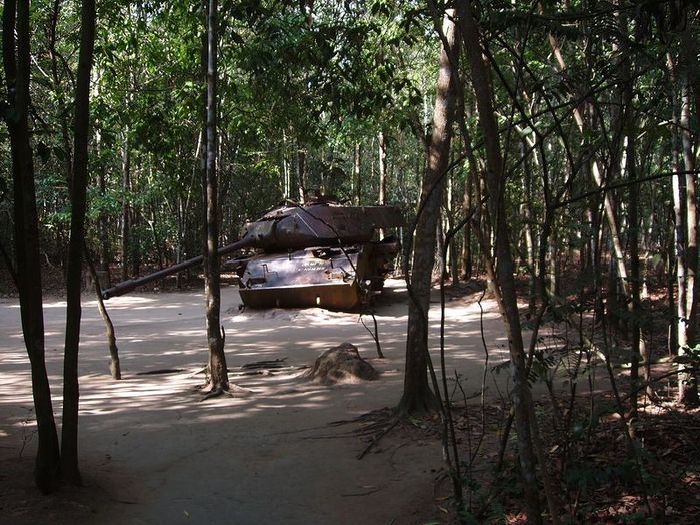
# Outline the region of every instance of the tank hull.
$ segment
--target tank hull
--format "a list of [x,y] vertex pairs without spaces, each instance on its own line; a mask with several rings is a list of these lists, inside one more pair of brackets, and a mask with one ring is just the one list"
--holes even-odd
[[321,307],[333,310],[349,311],[358,309],[369,302],[373,294],[381,290],[386,275],[393,270],[393,258],[399,248],[398,243],[390,240],[343,247],[313,247],[282,253],[265,253],[250,257],[239,271],[240,279],[240,294],[244,305],[253,308]]
[[304,308],[317,306],[331,310],[342,311],[353,311],[358,309],[364,304],[359,287],[354,283],[329,283],[327,284],[286,286],[282,287],[241,288],[239,292],[244,305],[254,309],[281,308]]

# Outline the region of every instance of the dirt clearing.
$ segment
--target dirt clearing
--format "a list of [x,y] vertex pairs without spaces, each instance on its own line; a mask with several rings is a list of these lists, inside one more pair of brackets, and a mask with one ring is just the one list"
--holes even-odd
[[[402,393],[407,307],[402,281],[391,281],[376,310],[384,359],[377,359],[374,341],[355,314],[329,312],[322,309],[238,311],[240,300],[234,286],[222,289],[222,322],[226,331],[226,353],[232,382],[251,391],[249,395],[201,401],[202,368],[206,362],[203,294],[197,293],[138,294],[110,300],[107,304],[117,332],[123,380],[114,382],[109,376],[107,343],[94,300],[84,297],[80,363],[81,398],[80,441],[81,467],[87,487],[84,491],[67,489],[47,498],[37,495],[31,480],[31,467],[35,451],[34,424],[28,361],[21,336],[18,301],[12,298],[0,301],[0,516],[11,523],[36,522],[37,515],[58,523],[73,523],[89,517],[92,523],[320,523],[353,524],[418,523],[441,512],[433,496],[436,477],[442,466],[439,441],[393,434],[362,460],[355,459],[367,444],[351,432],[360,425],[333,426],[331,422],[352,419],[371,411],[396,405]],[[451,301],[447,310],[447,369],[452,376],[457,369],[468,392],[480,389],[484,353],[481,339],[479,306],[472,299]],[[382,376],[375,381],[325,387],[299,378],[323,351],[345,342],[352,343]],[[65,301],[45,300],[47,363],[57,417],[61,411],[61,378]],[[505,334],[493,303],[486,302],[485,327],[492,365],[507,358]],[[437,339],[437,308],[432,308],[431,324]],[[496,395],[492,376],[489,393]]]

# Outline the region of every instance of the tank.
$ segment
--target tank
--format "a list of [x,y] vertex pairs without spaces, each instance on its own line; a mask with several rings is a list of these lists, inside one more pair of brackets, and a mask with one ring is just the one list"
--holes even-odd
[[[369,303],[373,295],[381,291],[386,276],[393,271],[393,261],[401,249],[397,237],[389,236],[380,239],[380,231],[385,232],[403,226],[403,218],[399,209],[391,206],[346,206],[333,199],[320,197],[303,205],[288,204],[272,209],[260,218],[245,225],[238,241],[219,248],[219,257],[239,253],[222,264],[222,269],[236,272],[239,278],[240,295],[244,305],[251,308],[298,307],[320,306],[328,309],[346,311],[356,310]],[[201,264],[204,257],[198,256],[171,267],[137,279],[130,280],[102,292],[105,299],[127,293],[138,287]]]

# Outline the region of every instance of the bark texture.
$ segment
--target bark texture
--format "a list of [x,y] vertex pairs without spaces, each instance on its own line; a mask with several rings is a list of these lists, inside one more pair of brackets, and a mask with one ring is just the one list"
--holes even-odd
[[415,232],[413,260],[410,284],[411,292],[407,332],[406,361],[403,395],[398,408],[408,413],[419,412],[432,409],[435,404],[435,397],[428,385],[427,370],[429,356],[428,351],[428,314],[432,275],[435,258],[436,233],[445,183],[445,174],[449,161],[449,154],[457,95],[457,59],[459,47],[453,15],[447,14],[443,22],[443,33],[445,37],[440,58],[440,68],[433,120],[433,130],[428,149],[427,167],[422,183],[420,206]]
[[362,199],[362,190],[361,167],[361,159],[362,149],[360,143],[356,143],[354,147],[353,164],[353,179],[355,187],[355,201],[356,205],[360,206]]
[[387,141],[385,132],[380,132],[378,136],[379,152],[379,195],[378,197],[380,205],[385,205],[387,193],[386,185],[387,173]]
[[63,418],[61,446],[61,469],[62,477],[72,484],[83,485],[78,465],[78,417],[79,401],[78,362],[80,333],[83,250],[85,235],[86,195],[88,172],[89,106],[90,77],[92,68],[95,34],[95,0],[83,0],[81,15],[81,39],[75,98],[74,133],[74,156],[73,171],[70,183],[71,192],[71,232],[69,244],[67,276],[67,312],[64,357]]
[[208,4],[207,23],[207,119],[206,123],[207,133],[206,160],[206,220],[207,228],[205,260],[206,323],[209,354],[209,371],[212,390],[227,390],[229,385],[226,361],[224,351],[224,337],[221,330],[220,319],[220,281],[218,251],[219,232],[218,225],[217,123],[217,0],[210,0]]
[[488,209],[495,241],[496,273],[496,285],[500,292],[497,296],[502,316],[505,322],[509,348],[513,386],[511,395],[513,406],[519,456],[529,523],[541,523],[541,508],[539,500],[534,451],[532,443],[530,419],[531,395],[525,371],[525,354],[515,289],[513,257],[511,251],[509,230],[505,204],[505,179],[497,125],[493,105],[492,88],[486,66],[483,60],[480,39],[480,29],[473,17],[471,1],[458,1],[459,19],[469,62],[479,117],[478,122],[483,134],[487,168],[486,173],[486,183],[489,194]]
[[48,493],[54,489],[59,467],[59,447],[45,362],[44,331],[38,222],[34,178],[34,169],[28,122],[30,67],[30,16],[28,0],[5,0],[3,7],[3,64],[7,86],[7,107],[2,107],[10,138],[14,200],[14,236],[17,279],[23,335],[30,362],[33,397],[38,431],[38,443],[35,467],[35,481],[41,492]]

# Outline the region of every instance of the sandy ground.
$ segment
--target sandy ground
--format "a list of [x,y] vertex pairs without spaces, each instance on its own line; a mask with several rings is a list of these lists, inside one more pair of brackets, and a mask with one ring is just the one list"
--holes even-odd
[[[42,517],[38,522],[72,523],[89,519],[90,523],[381,524],[421,523],[440,513],[434,494],[436,474],[442,466],[439,442],[394,437],[381,442],[378,449],[361,460],[355,458],[367,445],[351,432],[357,425],[329,426],[334,421],[351,419],[376,409],[396,405],[401,395],[407,318],[406,295],[400,281],[390,281],[377,309],[384,360],[377,359],[373,341],[355,314],[329,312],[321,309],[238,311],[240,300],[234,286],[222,291],[222,322],[227,333],[226,350],[232,381],[253,391],[248,397],[223,397],[202,402],[197,389],[204,377],[196,373],[206,362],[202,293],[137,294],[109,300],[108,307],[116,327],[124,381],[110,380],[104,328],[93,299],[84,298],[80,364],[81,399],[80,438],[81,469],[88,489],[79,492],[63,489],[63,496],[40,497],[32,486],[31,470],[35,447],[29,367],[21,335],[17,300],[0,299],[0,523],[36,523],[38,505]],[[379,381],[324,387],[302,381],[297,370],[273,371],[272,375],[240,376],[241,365],[264,360],[285,359],[290,368],[310,365],[325,349],[345,341],[353,343],[382,374]],[[447,311],[447,367],[452,376],[457,369],[468,391],[479,390],[484,354],[480,333],[479,306],[472,300],[452,300]],[[57,415],[61,410],[61,376],[65,302],[48,300],[45,304],[47,362]],[[504,331],[493,304],[487,302],[484,328],[492,365],[506,358]],[[437,346],[438,308],[431,310],[431,324]],[[149,375],[142,374],[165,369],[172,373]],[[489,374],[491,396],[498,393]]]

